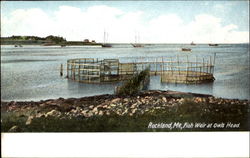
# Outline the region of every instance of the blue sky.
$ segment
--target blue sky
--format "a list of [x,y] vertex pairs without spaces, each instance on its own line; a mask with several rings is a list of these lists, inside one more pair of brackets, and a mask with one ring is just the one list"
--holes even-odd
[[[3,20],[1,22],[2,34],[7,36],[15,34],[22,34],[22,30],[25,35],[29,33],[46,36],[46,31],[49,35],[54,32],[64,36],[70,40],[79,40],[83,38],[94,38],[97,40],[102,40],[101,33],[105,29],[110,33],[110,42],[130,42],[134,33],[138,31],[141,37],[141,42],[155,42],[150,39],[154,38],[156,42],[171,42],[169,38],[159,37],[162,35],[168,36],[175,32],[178,38],[172,38],[173,42],[186,42],[194,40],[206,41],[208,42],[215,38],[220,42],[229,42],[234,43],[236,39],[240,42],[247,42],[247,33],[249,34],[249,1],[92,1],[30,1],[17,1],[13,2],[1,2],[1,16]],[[42,20],[52,26],[51,28],[47,26],[39,26],[32,23],[32,11]],[[87,34],[82,33],[80,28],[86,29],[96,35]],[[28,25],[35,28],[29,29],[24,29]],[[14,25],[18,18],[20,25]],[[73,25],[71,26],[67,24],[67,21],[71,21]],[[65,26],[60,32],[59,26]],[[183,38],[179,32],[185,35],[185,40]],[[170,31],[170,32],[165,31],[163,26]],[[84,18],[86,14],[90,18]],[[186,38],[191,35],[192,39]],[[224,33],[217,36],[219,32]],[[34,12],[34,8],[39,9]],[[103,20],[107,18],[107,23]],[[65,25],[62,19],[65,19]],[[95,34],[97,31],[100,35]],[[89,26],[86,25],[93,25],[93,27]],[[96,25],[101,26],[96,28]],[[70,15],[68,18],[66,14]],[[91,22],[87,23],[89,19]],[[126,25],[128,28],[126,32]],[[120,27],[122,30],[118,31]],[[16,12],[18,10],[22,12]],[[8,28],[12,28],[10,31]],[[122,41],[122,36],[124,37]]]

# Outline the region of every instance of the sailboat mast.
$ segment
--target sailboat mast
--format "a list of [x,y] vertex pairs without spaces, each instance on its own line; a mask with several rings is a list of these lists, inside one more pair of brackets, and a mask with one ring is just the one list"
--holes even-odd
[[106,33],[104,29],[104,33],[103,42],[105,45],[106,37]]
[[108,33],[106,33],[106,37],[105,41],[108,42]]
[[140,43],[140,39],[139,32],[138,33],[138,41],[136,42]]

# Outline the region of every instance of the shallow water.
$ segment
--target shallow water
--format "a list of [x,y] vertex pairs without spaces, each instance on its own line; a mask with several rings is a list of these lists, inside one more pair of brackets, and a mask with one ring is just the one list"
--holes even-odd
[[[38,100],[63,97],[64,98],[88,96],[102,94],[112,94],[117,83],[112,84],[108,83],[104,84],[88,84],[80,83],[69,80],[64,77],[60,77],[59,72],[60,64],[63,63],[65,68],[68,59],[77,58],[118,58],[121,62],[136,61],[141,59],[150,61],[155,57],[176,57],[177,54],[182,58],[186,58],[186,55],[189,55],[189,60],[195,60],[197,55],[198,60],[202,60],[202,58],[208,59],[208,56],[213,56],[216,52],[215,70],[214,75],[216,79],[213,83],[199,84],[195,85],[173,84],[161,83],[159,76],[151,76],[149,89],[173,90],[209,94],[219,97],[241,99],[250,99],[249,84],[250,71],[249,62],[249,44],[227,44],[216,47],[210,47],[204,44],[194,46],[179,44],[160,44],[148,45],[143,48],[134,48],[130,45],[122,44],[117,44],[112,48],[90,47],[63,47],[25,46],[18,48],[11,46],[1,46],[1,99],[6,101],[13,100]],[[191,47],[193,52],[182,52],[181,47]]]

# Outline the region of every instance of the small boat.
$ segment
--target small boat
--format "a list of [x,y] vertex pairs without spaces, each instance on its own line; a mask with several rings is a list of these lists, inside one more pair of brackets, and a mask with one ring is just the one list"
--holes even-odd
[[107,42],[105,45],[105,43],[100,46],[107,48],[111,48],[113,46],[111,44],[107,44]]
[[191,45],[196,45],[192,40]]
[[139,47],[145,47],[141,44],[131,44],[132,46],[136,48]]
[[52,43],[44,43],[43,46],[54,46],[54,44]]
[[13,47],[24,47],[21,45],[16,45]]
[[218,44],[209,44],[209,46],[218,46]]
[[182,51],[191,51],[191,48],[182,48]]

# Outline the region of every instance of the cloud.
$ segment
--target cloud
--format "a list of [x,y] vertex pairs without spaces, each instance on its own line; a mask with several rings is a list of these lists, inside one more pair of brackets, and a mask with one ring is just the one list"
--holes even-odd
[[[11,13],[10,17],[8,18],[3,16],[2,21],[1,27],[2,29],[2,35],[10,35],[17,34],[21,35],[25,34],[29,35],[33,34],[34,35],[39,35],[43,36],[47,34],[48,33],[53,33],[51,32],[46,32],[49,31],[50,29],[50,25],[52,22],[51,20],[46,13],[41,10],[41,9],[40,9],[35,8],[26,10],[22,9],[18,9]],[[42,30],[48,30],[45,32]]]
[[155,42],[160,43],[189,43],[192,41],[203,43],[215,42],[218,43],[234,43],[249,42],[249,32],[238,31],[238,26],[234,24],[231,24],[223,26],[220,18],[207,14],[196,15],[192,21],[185,23],[183,19],[176,14],[162,14],[156,17],[150,19],[146,12],[140,11],[126,12],[117,8],[101,5],[90,7],[84,10],[76,7],[66,6],[61,6],[51,14],[37,8],[27,9],[17,9],[9,15],[1,14],[2,21],[1,26],[2,36],[23,35],[34,35],[38,36],[59,35],[64,37],[68,40],[82,40],[86,38],[93,39],[102,43],[104,30],[109,33],[109,42],[134,42],[134,37],[136,32],[139,32],[140,36],[141,42],[147,42],[151,43]]

